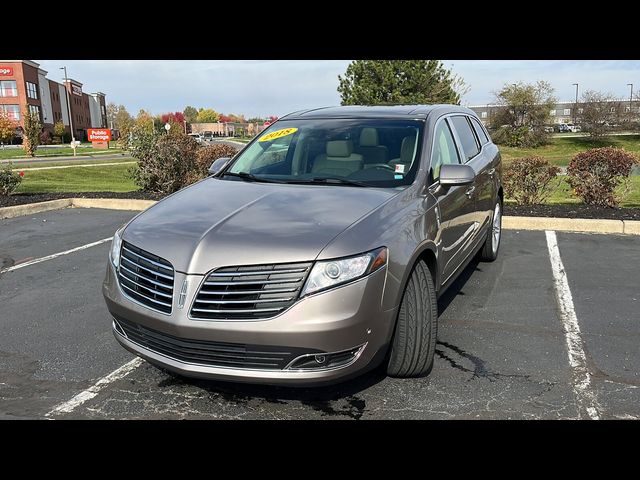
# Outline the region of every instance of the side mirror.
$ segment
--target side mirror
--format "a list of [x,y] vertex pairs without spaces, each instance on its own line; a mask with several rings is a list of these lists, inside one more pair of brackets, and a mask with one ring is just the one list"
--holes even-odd
[[445,187],[467,185],[473,182],[475,178],[475,172],[471,166],[459,164],[444,164],[441,166],[439,180],[441,186]]
[[209,166],[208,172],[210,175],[214,175],[218,173],[218,172],[232,159],[228,157],[222,157],[213,161],[210,167]]

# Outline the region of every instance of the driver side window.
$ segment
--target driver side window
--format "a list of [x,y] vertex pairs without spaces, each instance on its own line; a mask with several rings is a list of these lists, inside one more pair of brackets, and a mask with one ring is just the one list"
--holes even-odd
[[432,170],[432,175],[433,181],[438,180],[440,175],[440,169],[443,164],[453,164],[460,163],[460,160],[452,134],[449,126],[447,120],[439,121],[434,133],[434,145],[431,162]]

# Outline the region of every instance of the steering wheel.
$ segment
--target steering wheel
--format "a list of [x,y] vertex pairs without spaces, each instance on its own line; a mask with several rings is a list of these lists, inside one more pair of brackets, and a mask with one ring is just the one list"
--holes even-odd
[[371,168],[375,169],[379,169],[388,170],[395,172],[395,166],[390,165],[385,163],[381,163],[377,164],[372,164],[367,166],[367,169]]

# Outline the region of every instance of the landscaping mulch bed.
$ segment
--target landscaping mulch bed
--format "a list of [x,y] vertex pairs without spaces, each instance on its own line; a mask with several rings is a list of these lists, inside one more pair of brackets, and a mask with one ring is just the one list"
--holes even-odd
[[504,207],[504,215],[514,216],[537,217],[583,218],[590,219],[638,220],[640,220],[640,208],[620,208],[616,209],[604,207],[598,207],[579,204],[566,205],[551,204],[535,205],[527,206],[506,204]]
[[[588,206],[579,204],[567,205],[544,205],[522,206],[507,204],[504,208],[504,214],[514,216],[552,217],[569,218],[613,219],[620,220],[640,220],[640,208],[624,208],[616,209]],[[130,192],[99,192],[65,193],[21,194],[14,194],[7,197],[0,195],[0,207],[34,203],[70,197],[83,198],[115,198],[159,200],[163,195],[146,193],[137,191]]]

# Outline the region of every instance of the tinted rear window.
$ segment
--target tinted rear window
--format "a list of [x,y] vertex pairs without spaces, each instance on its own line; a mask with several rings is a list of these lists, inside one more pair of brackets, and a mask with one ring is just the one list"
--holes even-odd
[[471,129],[471,127],[465,116],[451,116],[452,123],[460,140],[461,146],[465,157],[465,161],[468,161],[479,153],[479,148],[474,134]]
[[479,139],[482,145],[486,144],[490,141],[485,131],[480,124],[479,121],[472,117],[470,117],[472,121],[472,123]]

